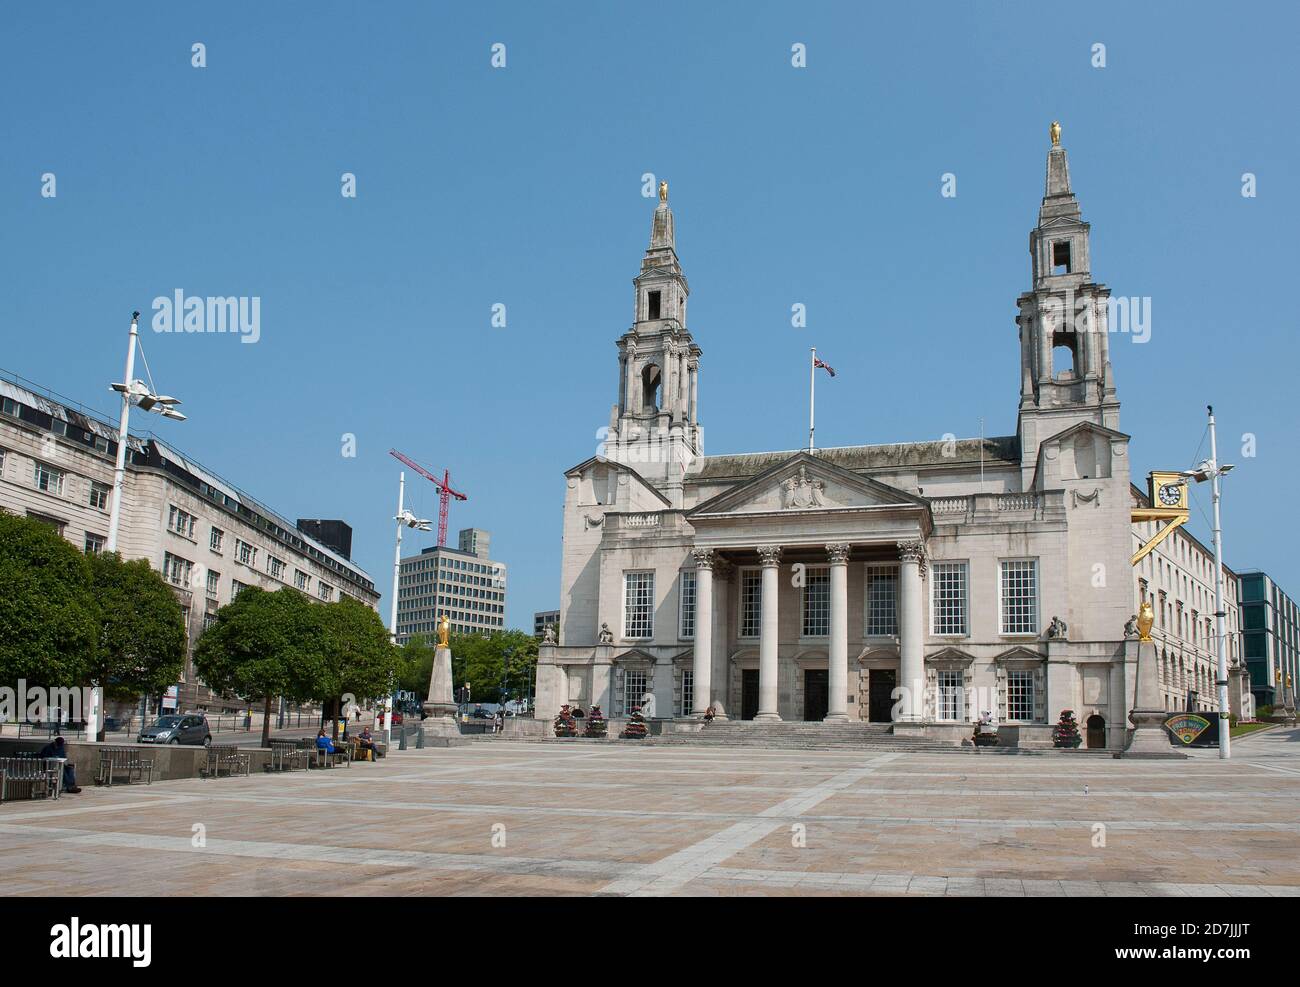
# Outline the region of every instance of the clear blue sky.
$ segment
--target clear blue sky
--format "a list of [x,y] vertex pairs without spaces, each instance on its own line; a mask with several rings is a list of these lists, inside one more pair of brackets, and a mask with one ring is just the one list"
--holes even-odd
[[[10,5],[1,13],[0,256],[6,289],[1,365],[96,407],[112,409],[106,385],[120,376],[128,314],[171,292],[261,297],[261,342],[216,335],[143,335],[158,387],[184,397],[188,423],[146,422],[176,445],[288,516],[343,517],[355,527],[355,557],[388,593],[397,469],[390,446],[451,472],[470,500],[452,507],[452,525],[491,529],[495,556],[510,564],[509,624],[530,627],[532,610],[558,605],[563,470],[590,456],[617,390],[615,339],[631,324],[631,283],[648,236],[653,201],[640,197],[643,172],[670,180],[680,255],[692,286],[691,327],[705,354],[699,395],[708,453],[796,448],[806,437],[806,349],[815,344],[840,375],[818,389],[819,445],[917,440],[1013,431],[1019,387],[1014,299],[1030,286],[1027,238],[1041,197],[1048,122],[1059,117],[1092,243],[1094,277],[1119,294],[1152,298],[1152,340],[1142,346],[1118,338],[1111,349],[1135,470],[1192,465],[1210,401],[1220,414],[1222,459],[1237,463],[1223,501],[1228,563],[1268,569],[1294,594],[1300,592],[1294,535],[1276,532],[1297,485],[1296,159],[1297,15],[1291,5],[1095,4],[1049,11],[1040,3],[859,4],[839,3],[170,3]],[[421,480],[414,507],[429,517],[437,502]],[[809,328],[790,327],[793,303],[807,304]],[[357,199],[340,196],[341,173],[357,175]],[[957,198],[939,196],[942,173],[957,175]],[[494,42],[508,46],[505,70],[488,64]],[[1258,197],[1241,197],[1242,172],[1257,175]],[[192,43],[207,45],[207,68],[191,68]],[[495,302],[507,304],[508,327],[489,326]],[[807,44],[807,69],[790,67],[795,42]],[[57,198],[40,197],[44,172],[57,175]],[[342,434],[356,434],[357,458],[340,455]],[[1091,67],[1093,43],[1106,44],[1106,68]],[[1257,456],[1241,458],[1244,432],[1257,436]],[[1192,530],[1206,536],[1201,489]]]

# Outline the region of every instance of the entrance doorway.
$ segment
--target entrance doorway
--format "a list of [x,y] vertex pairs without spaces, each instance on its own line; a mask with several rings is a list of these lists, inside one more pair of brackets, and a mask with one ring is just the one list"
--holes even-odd
[[897,679],[897,672],[893,669],[870,669],[868,685],[869,693],[869,722],[884,723],[891,722],[894,701],[892,695]]
[[741,720],[754,720],[759,708],[759,669],[742,669],[741,684],[742,688],[741,705]]
[[1086,748],[1106,748],[1106,724],[1104,718],[1098,714],[1093,714],[1086,720]]
[[828,690],[829,686],[828,669],[807,669],[804,673],[804,713],[803,720],[808,721],[820,721],[824,719],[828,711]]

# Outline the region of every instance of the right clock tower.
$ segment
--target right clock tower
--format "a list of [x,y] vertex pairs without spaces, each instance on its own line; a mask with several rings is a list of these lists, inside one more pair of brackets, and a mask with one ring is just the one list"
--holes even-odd
[[1072,191],[1066,150],[1060,143],[1060,124],[1052,123],[1045,184],[1037,225],[1029,235],[1033,287],[1017,299],[1021,363],[1021,389],[1018,424],[1023,465],[1035,463],[1040,443],[1051,436],[1084,421],[1119,430],[1119,406],[1109,354],[1109,289],[1091,279],[1090,225],[1082,220],[1079,203]]

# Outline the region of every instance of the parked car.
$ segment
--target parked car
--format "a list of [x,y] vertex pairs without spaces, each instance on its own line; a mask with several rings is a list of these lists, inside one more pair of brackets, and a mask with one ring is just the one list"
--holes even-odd
[[202,745],[207,747],[211,742],[211,733],[205,715],[200,713],[188,713],[186,714],[170,714],[159,717],[155,722],[141,731],[137,738],[138,743]]
[[393,726],[399,726],[403,724],[404,717],[402,713],[394,711],[391,716]]

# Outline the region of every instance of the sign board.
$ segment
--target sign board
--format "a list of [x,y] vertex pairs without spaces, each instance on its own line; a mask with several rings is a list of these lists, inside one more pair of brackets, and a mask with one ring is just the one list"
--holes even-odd
[[1217,711],[1206,715],[1189,712],[1177,713],[1166,718],[1164,725],[1171,738],[1171,743],[1176,746],[1218,747],[1218,715]]
[[178,702],[179,686],[173,685],[167,688],[162,698],[162,710],[176,710],[178,707]]

